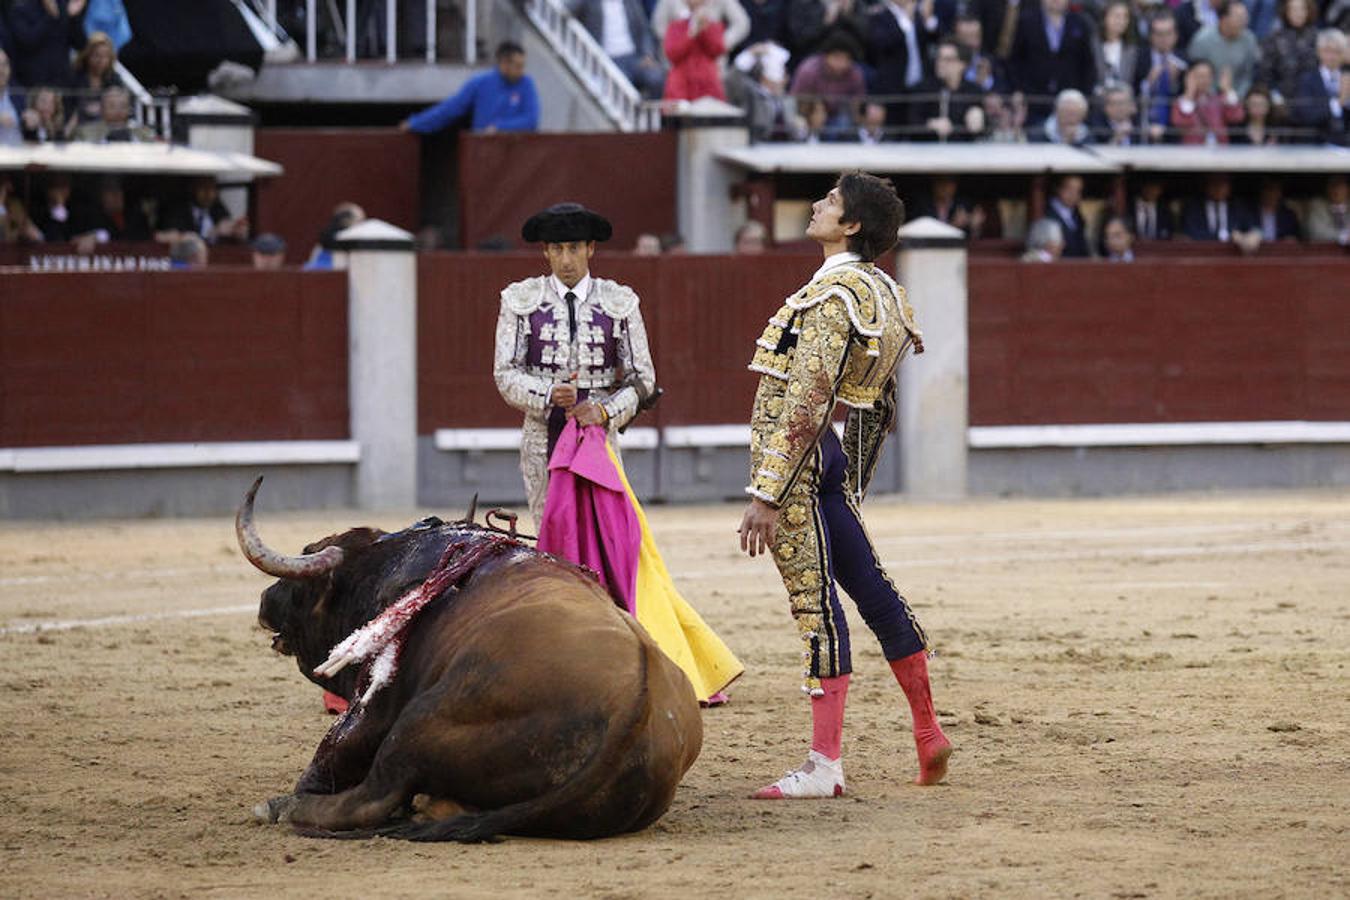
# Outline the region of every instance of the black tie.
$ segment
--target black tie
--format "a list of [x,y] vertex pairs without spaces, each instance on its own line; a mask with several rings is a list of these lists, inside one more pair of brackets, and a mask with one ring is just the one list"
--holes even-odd
[[577,298],[574,292],[568,290],[564,296],[568,306],[569,332],[570,340],[575,340],[576,334],[576,321],[575,302]]

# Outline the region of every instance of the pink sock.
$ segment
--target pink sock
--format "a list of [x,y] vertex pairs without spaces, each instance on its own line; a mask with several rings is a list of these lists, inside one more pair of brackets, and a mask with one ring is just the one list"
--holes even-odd
[[840,760],[845,705],[850,676],[846,674],[836,677],[819,679],[824,692],[823,696],[813,696],[811,700],[813,727],[812,749],[832,760]]
[[941,729],[933,705],[926,661],[926,651],[920,651],[889,664],[907,698],[911,711],[914,737],[920,765],[920,773],[914,783],[925,785],[936,784],[945,776],[952,746]]

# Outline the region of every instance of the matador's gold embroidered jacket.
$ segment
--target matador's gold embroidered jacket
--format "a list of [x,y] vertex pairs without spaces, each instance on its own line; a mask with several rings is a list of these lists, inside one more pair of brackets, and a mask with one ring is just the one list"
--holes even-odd
[[751,482],[746,492],[778,508],[804,469],[838,402],[850,406],[842,442],[848,461],[848,486],[859,499],[866,490],[895,412],[895,372],[900,361],[921,337],[903,289],[879,268],[851,253],[832,255],[807,285],[787,299],[765,328],[749,368],[761,374],[751,420]]

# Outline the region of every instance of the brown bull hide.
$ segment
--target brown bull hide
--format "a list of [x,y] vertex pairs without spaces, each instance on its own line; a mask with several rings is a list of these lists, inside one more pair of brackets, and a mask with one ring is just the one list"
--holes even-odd
[[[293,793],[258,806],[259,817],[290,822],[304,833],[337,837],[379,834],[416,840],[482,840],[501,833],[589,839],[641,829],[661,817],[701,747],[703,726],[690,681],[633,619],[617,609],[594,578],[568,564],[520,545],[482,563],[460,588],[429,605],[412,621],[393,682],[336,721]],[[328,540],[347,547],[347,558],[335,572],[310,581],[282,580],[265,592],[262,619],[297,654],[306,673],[323,661],[334,635],[356,627],[427,573],[446,537],[486,531],[456,524],[370,540],[368,531],[359,541]],[[417,818],[407,818],[414,796],[429,797]],[[395,559],[383,578],[372,574],[372,562]],[[318,682],[351,690],[352,679]],[[348,588],[360,588],[366,597],[342,596]],[[350,621],[333,624],[348,609]]]

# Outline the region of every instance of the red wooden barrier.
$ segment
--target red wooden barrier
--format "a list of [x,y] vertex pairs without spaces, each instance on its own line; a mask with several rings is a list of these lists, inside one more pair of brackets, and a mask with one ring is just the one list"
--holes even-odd
[[0,446],[11,447],[121,443],[308,439],[340,439],[348,437],[347,372],[347,286],[345,273],[255,272],[247,269],[197,272],[5,274],[0,295]]
[[1092,263],[1024,264],[1012,261],[973,259],[970,266],[970,422],[979,425],[1350,419],[1350,262],[1325,259],[1314,264],[1292,260],[1160,260],[1123,265]]

